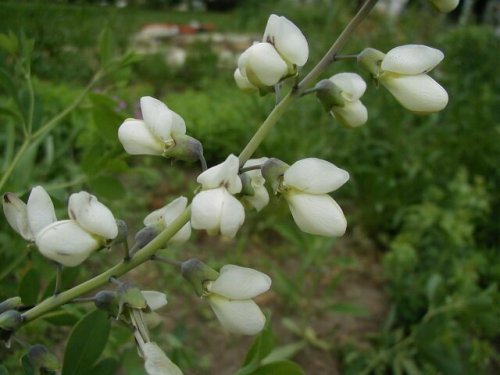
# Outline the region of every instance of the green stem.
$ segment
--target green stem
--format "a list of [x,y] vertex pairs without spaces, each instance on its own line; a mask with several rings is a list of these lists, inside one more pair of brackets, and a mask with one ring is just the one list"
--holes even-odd
[[27,124],[27,135],[31,135],[33,125],[34,111],[35,101],[33,85],[30,73],[26,73],[26,78],[29,96],[29,108]]
[[3,175],[0,180],[0,191],[2,191],[5,184],[10,176],[28,148],[31,144],[30,138],[25,138],[20,148],[18,149],[14,158],[11,162],[9,166]]

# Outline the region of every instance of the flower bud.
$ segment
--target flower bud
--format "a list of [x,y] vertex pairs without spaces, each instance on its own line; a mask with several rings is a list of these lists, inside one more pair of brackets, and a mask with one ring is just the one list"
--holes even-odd
[[43,374],[47,371],[57,371],[60,367],[59,361],[57,357],[52,353],[44,346],[40,344],[35,345],[30,347],[27,356],[31,364],[35,370],[42,371],[41,373]]
[[118,316],[119,306],[118,297],[116,292],[108,290],[104,290],[95,294],[94,299],[94,303],[96,307],[100,309],[108,312],[110,316]]
[[190,259],[182,263],[181,270],[182,276],[189,282],[190,282],[198,296],[202,296],[206,293],[205,286],[206,282],[216,280],[219,275],[219,273],[204,263],[197,259]]
[[276,194],[280,186],[285,172],[289,167],[289,165],[278,159],[274,158],[271,158],[266,161],[261,169],[262,170],[262,174],[265,179],[267,183],[269,183],[274,193]]
[[381,63],[384,58],[385,54],[382,52],[373,48],[366,48],[358,55],[357,60],[358,64],[364,69],[371,73],[373,76],[377,77],[380,71],[380,67]]
[[10,226],[26,240],[33,241],[34,237],[29,226],[27,214],[27,205],[14,194],[12,193],[4,193],[2,201],[4,214]]
[[318,91],[316,91],[316,95],[324,107],[325,111],[329,112],[334,106],[338,106],[343,107],[345,101],[341,94],[342,94],[342,90],[329,79],[324,79],[317,83],[315,87]]
[[21,313],[16,310],[7,310],[0,314],[0,330],[3,331],[12,332],[19,328],[23,321]]
[[165,157],[169,157],[184,161],[191,162],[196,162],[203,158],[203,147],[200,141],[190,136],[186,135],[177,135],[174,140],[175,144],[171,147],[164,150],[163,155]]
[[160,232],[160,228],[157,226],[147,226],[138,231],[135,237],[134,250],[137,250],[142,248],[145,246],[155,238]]
[[18,309],[17,308],[22,305],[22,301],[20,297],[16,296],[8,299],[0,303],[0,314],[8,310]]
[[127,240],[128,232],[128,227],[125,221],[119,219],[115,221],[118,229],[118,233],[117,235],[112,241],[110,245],[114,245],[122,243],[126,241]]

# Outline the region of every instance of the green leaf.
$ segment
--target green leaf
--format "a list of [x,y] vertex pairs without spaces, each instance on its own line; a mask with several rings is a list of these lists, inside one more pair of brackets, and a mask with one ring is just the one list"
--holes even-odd
[[22,300],[23,304],[28,305],[33,305],[37,303],[39,294],[40,282],[40,278],[36,270],[30,269],[24,276],[21,281],[19,286],[18,293]]
[[35,371],[29,359],[27,354],[24,354],[21,358],[21,364],[24,370],[24,374],[27,375],[35,375],[40,372],[39,371]]
[[115,100],[105,95],[92,93],[89,97],[92,103],[92,115],[95,129],[101,137],[101,138],[109,143],[117,144],[116,143],[117,132],[119,127],[123,122],[126,119],[115,111],[117,104]]
[[332,310],[339,314],[343,314],[355,316],[359,316],[361,317],[369,315],[368,311],[364,308],[356,304],[346,303],[334,303],[331,307]]
[[59,326],[71,326],[75,325],[78,321],[78,316],[71,312],[67,311],[63,308],[44,315],[43,319],[54,325]]
[[112,59],[113,55],[113,39],[108,24],[102,30],[99,35],[98,40],[99,58],[101,66],[104,67],[108,65]]
[[441,275],[437,273],[434,273],[428,278],[426,286],[426,295],[430,306],[434,306],[436,301],[436,293],[439,287],[442,283],[443,279]]
[[2,365],[0,365],[0,375],[9,375],[9,373],[7,369]]
[[89,373],[93,375],[114,375],[119,364],[119,363],[116,359],[112,358],[105,358],[97,363],[91,370]]
[[80,320],[74,327],[70,334],[65,351],[62,373],[62,375],[84,375],[93,373],[90,370],[98,359],[105,347],[109,336],[110,327],[110,323],[106,312],[100,310],[96,310],[89,313]]
[[276,362],[260,367],[255,371],[250,374],[252,375],[304,375],[305,373],[303,369],[298,365],[290,361],[279,361],[281,362]]
[[257,336],[247,354],[242,368],[234,375],[247,375],[252,374],[254,370],[258,368],[263,358],[270,354],[274,346],[274,337],[271,330],[270,323],[270,317],[267,317],[266,321],[266,325],[262,332]]
[[12,55],[18,54],[17,53],[19,49],[19,41],[17,37],[13,32],[9,30],[8,34],[2,33],[0,35],[0,49],[2,49],[8,53]]
[[297,353],[304,348],[308,344],[304,341],[297,342],[282,346],[273,349],[271,353],[261,360],[261,364],[266,365],[271,363],[285,360],[293,357]]

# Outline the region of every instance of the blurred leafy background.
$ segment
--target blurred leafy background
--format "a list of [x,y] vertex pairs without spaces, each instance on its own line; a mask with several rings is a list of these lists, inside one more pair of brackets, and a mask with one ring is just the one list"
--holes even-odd
[[[500,372],[499,344],[500,218],[500,183],[499,38],[494,29],[471,15],[466,21],[437,14],[423,1],[413,1],[398,19],[374,12],[349,42],[344,53],[356,53],[368,45],[384,51],[401,44],[420,43],[444,50],[446,58],[433,73],[451,96],[446,110],[426,117],[409,114],[383,89],[371,84],[363,100],[369,110],[369,121],[362,129],[348,130],[335,124],[313,97],[305,97],[287,113],[256,155],[275,156],[289,163],[308,156],[324,158],[349,171],[352,180],[335,194],[349,221],[348,235],[338,240],[317,238],[298,232],[283,201],[275,201],[260,214],[249,213],[244,227],[233,241],[196,234],[190,244],[169,250],[171,258],[197,257],[216,267],[232,262],[259,269],[273,276],[273,290],[258,302],[271,313],[272,322],[243,361],[253,339],[230,337],[221,332],[208,307],[194,296],[179,275],[166,265],[148,264],[129,276],[142,288],[167,291],[170,304],[162,313],[164,320],[156,330],[157,339],[187,374],[231,374],[252,360],[261,363],[277,347],[279,359],[292,359],[304,369],[289,368],[287,373],[328,374],[494,374]],[[198,167],[151,158],[126,156],[115,135],[119,125],[126,117],[135,117],[139,96],[153,94],[186,119],[190,134],[202,141],[209,166],[240,151],[274,105],[273,98],[242,94],[231,79],[235,65],[222,64],[207,40],[187,46],[185,65],[169,66],[162,51],[140,55],[105,77],[80,104],[47,135],[30,147],[3,189],[21,194],[42,183],[54,198],[59,217],[63,215],[67,195],[82,188],[93,192],[136,231],[147,212],[184,193],[194,191]],[[319,0],[262,2],[247,0],[223,12],[194,10],[178,11],[179,1],[134,2],[121,8],[100,1],[0,1],[0,65],[1,69],[0,110],[0,167],[3,174],[23,141],[16,108],[27,108],[30,95],[18,63],[25,57],[11,40],[35,40],[30,62],[34,92],[34,130],[69,105],[102,65],[103,46],[115,57],[131,49],[132,36],[146,24],[163,22],[185,24],[195,21],[214,24],[218,33],[244,33],[259,38],[270,12],[285,15],[300,27],[309,40],[311,56],[305,70],[313,66],[356,11],[356,2]],[[28,305],[51,293],[55,270],[35,252],[30,251],[2,219],[0,226],[0,300],[19,294]],[[19,335],[31,343],[43,342],[62,357],[69,329],[88,309],[71,305],[23,329]],[[143,374],[130,332],[114,325],[103,356],[114,361],[106,373]],[[120,254],[98,254],[82,267],[64,272],[67,287],[118,261]],[[17,369],[23,349],[14,343],[10,350],[0,348],[0,361],[8,368]],[[358,71],[354,63],[341,61],[330,68],[326,77],[340,71]],[[106,34],[106,44],[98,38]]]

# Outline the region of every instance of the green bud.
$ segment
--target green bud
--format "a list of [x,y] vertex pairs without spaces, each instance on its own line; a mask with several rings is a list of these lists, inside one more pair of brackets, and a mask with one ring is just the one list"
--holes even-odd
[[118,229],[118,235],[112,240],[111,245],[114,245],[119,244],[126,241],[127,240],[128,232],[128,228],[126,222],[118,219],[116,222]]
[[18,328],[19,328],[22,323],[23,319],[21,313],[16,310],[8,310],[0,314],[0,330],[13,332],[14,331]]
[[40,344],[35,345],[30,347],[27,355],[30,363],[37,370],[41,370],[43,374],[45,371],[54,371],[59,370],[60,366],[58,358],[52,353],[44,346]]
[[118,316],[119,307],[119,303],[117,293],[114,291],[105,290],[99,292],[95,294],[94,299],[94,303],[96,307],[100,309],[108,312],[110,316]]
[[117,316],[118,318],[122,312],[124,307],[128,307],[130,308],[144,310],[148,308],[146,300],[141,292],[139,288],[136,287],[129,283],[124,283],[119,286],[117,291],[119,308]]
[[316,95],[324,107],[325,111],[329,112],[334,106],[343,107],[345,103],[344,99],[341,94],[342,94],[342,90],[336,85],[328,79],[324,79],[317,83],[315,87],[316,91]]
[[285,172],[289,167],[289,165],[278,159],[275,158],[271,158],[266,161],[262,167],[262,174],[266,181],[270,186],[275,194],[278,192],[280,186]]
[[160,232],[160,228],[159,228],[155,226],[149,226],[142,228],[135,236],[134,250],[135,249],[137,250],[142,248],[145,246],[155,238]]
[[371,73],[375,77],[379,76],[381,62],[385,56],[384,52],[371,48],[366,48],[358,55],[357,60],[359,65],[364,69]]
[[252,188],[251,177],[246,173],[244,173],[239,176],[241,180],[242,184],[242,187],[241,194],[247,196],[253,196],[255,195],[255,191],[253,187]]
[[0,313],[2,313],[8,310],[16,309],[20,306],[22,305],[22,301],[20,297],[16,296],[8,299],[0,303]]
[[164,151],[163,156],[167,157],[171,157],[180,160],[190,162],[197,162],[203,158],[203,147],[200,141],[190,136],[186,135],[176,135],[174,140],[175,144]]
[[204,263],[197,259],[190,259],[182,263],[181,270],[182,276],[189,282],[190,282],[198,296],[203,296],[205,292],[205,283],[209,281],[213,281],[217,279],[219,275],[219,273]]

